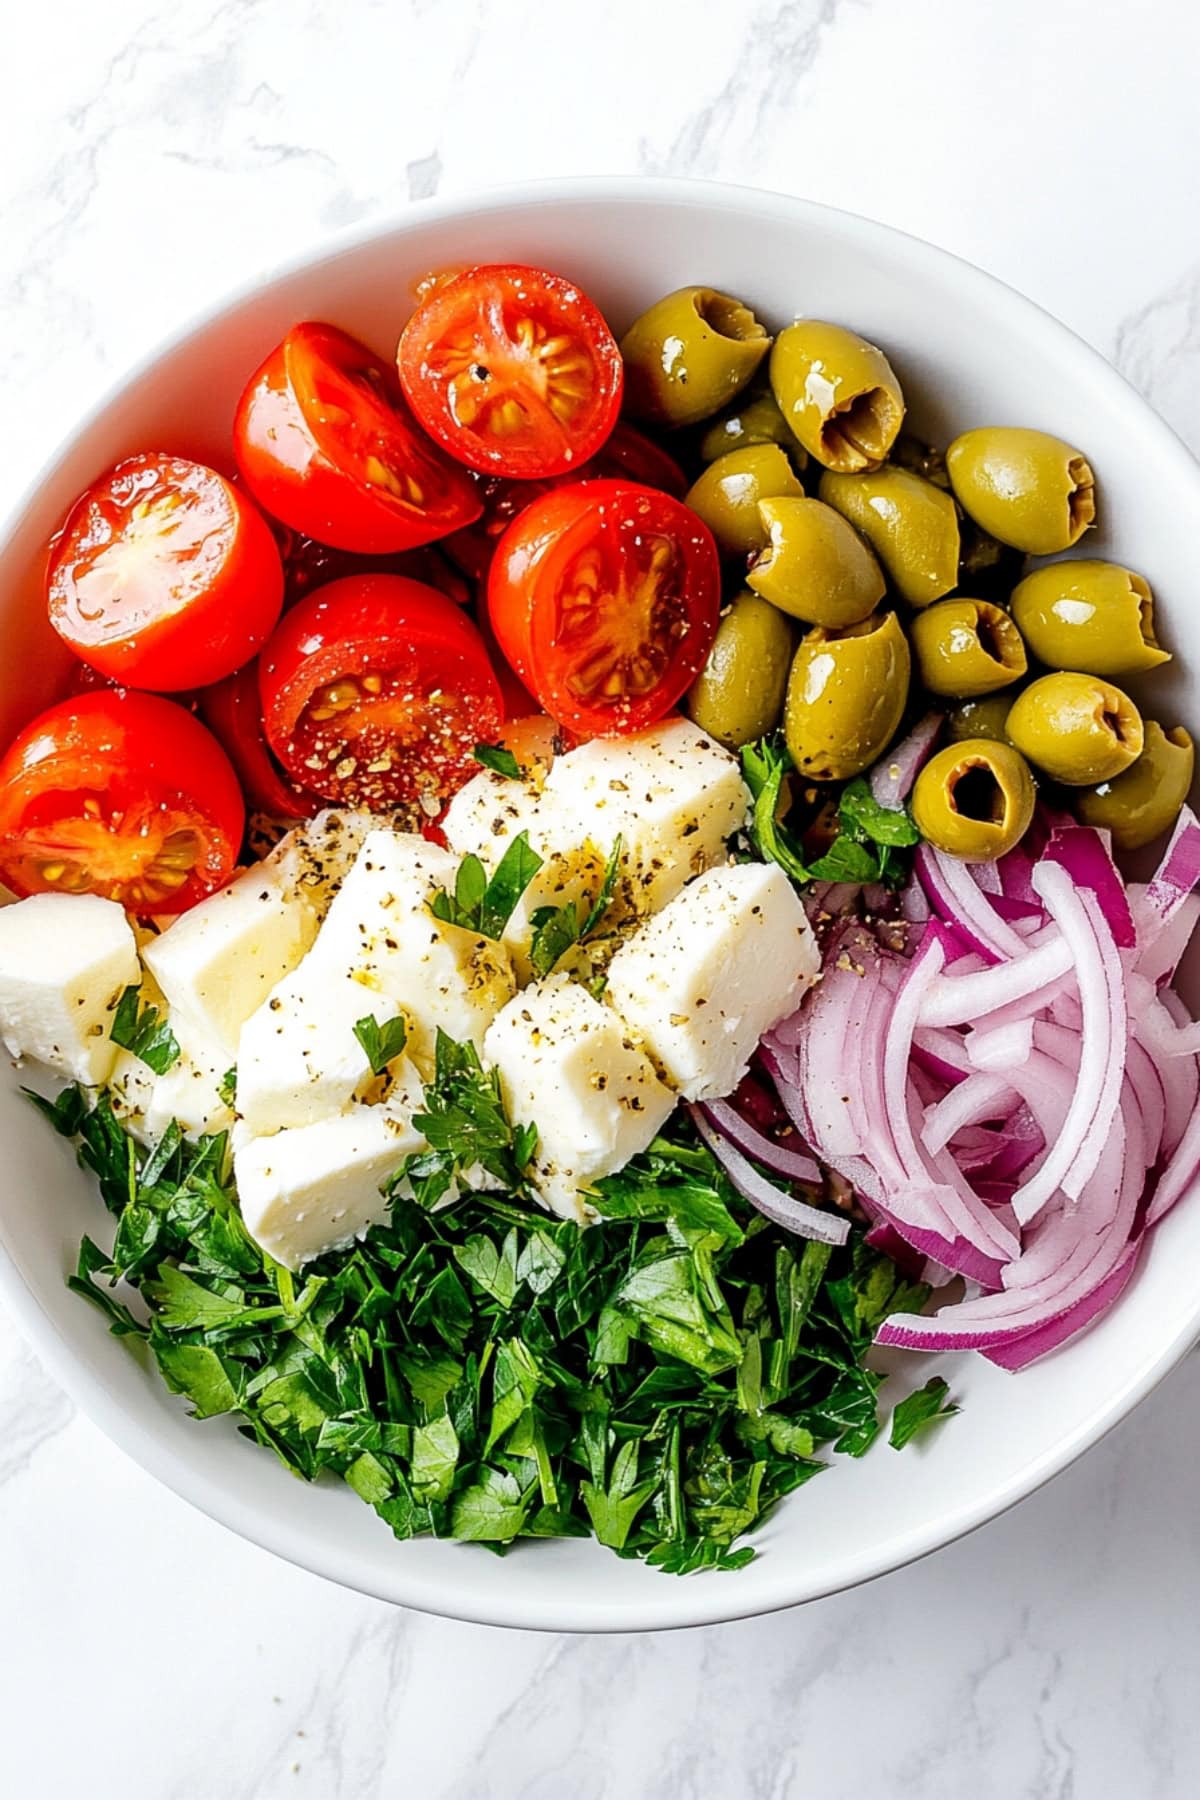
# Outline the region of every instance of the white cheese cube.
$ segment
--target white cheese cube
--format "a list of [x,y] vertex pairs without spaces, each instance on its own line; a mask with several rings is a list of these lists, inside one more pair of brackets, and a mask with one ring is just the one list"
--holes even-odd
[[153,1086],[144,1109],[145,1134],[155,1142],[173,1121],[178,1123],[184,1136],[192,1139],[230,1129],[234,1123],[234,1112],[221,1093],[221,1085],[233,1062],[223,1046],[183,1034],[180,1056],[162,1076],[152,1079]]
[[409,1053],[423,1073],[431,1070],[438,1028],[456,1040],[481,1046],[487,1026],[516,989],[511,963],[505,947],[475,933],[434,918],[429,905],[439,888],[452,892],[461,858],[412,834],[377,831],[370,835],[329,911],[311,955],[325,966],[349,971],[355,980],[403,1008],[409,1023]]
[[31,1057],[61,1074],[91,1087],[105,1083],[118,1053],[109,1036],[111,1017],[123,990],[141,979],[135,939],[122,907],[98,896],[39,894],[0,909],[0,1036],[11,1055]]
[[745,823],[752,803],[736,758],[687,718],[677,717],[635,736],[592,740],[556,760],[546,778],[545,793],[574,824],[577,836],[585,835],[607,851],[619,833],[623,845],[621,896],[625,909],[645,914],[659,909],[695,875],[725,859],[726,840]]
[[484,1039],[484,1055],[498,1071],[506,1113],[517,1124],[537,1124],[539,1139],[533,1166],[534,1183],[550,1208],[564,1217],[585,1218],[588,1184],[623,1167],[630,1158],[647,1147],[673,1108],[675,1098],[658,1079],[647,1057],[634,1044],[615,1014],[562,974],[535,983],[513,999],[498,1015]]
[[748,863],[712,869],[686,887],[615,954],[609,966],[605,998],[682,1096],[693,1100],[725,1096],[738,1084],[763,1033],[792,1013],[820,970],[819,953],[801,901],[779,866]]
[[292,1270],[328,1250],[347,1244],[387,1217],[388,1206],[380,1185],[398,1169],[407,1155],[425,1146],[407,1111],[397,1106],[359,1107],[347,1114],[240,1144],[234,1153],[234,1173],[243,1219],[252,1236],[268,1254]]
[[354,862],[367,836],[379,827],[379,816],[354,809],[326,808],[286,834],[264,860],[264,866],[278,875],[288,891],[307,902],[319,918],[324,916],[338,888]]
[[107,1080],[107,1092],[113,1114],[140,1142],[148,1142],[151,1137],[146,1117],[158,1078],[142,1060],[127,1050],[119,1048]]
[[279,867],[264,862],[242,872],[231,883],[178,918],[143,949],[143,957],[186,1032],[221,1048],[228,1066],[236,1057],[239,1030],[281,978],[296,967],[317,933],[317,911]]
[[398,1005],[348,968],[327,963],[314,951],[273,989],[268,999],[246,1022],[241,1031],[237,1057],[237,1110],[255,1136],[304,1125],[344,1112],[354,1100],[365,1098],[378,1080],[353,1027],[369,1014],[382,1026],[397,1015]]

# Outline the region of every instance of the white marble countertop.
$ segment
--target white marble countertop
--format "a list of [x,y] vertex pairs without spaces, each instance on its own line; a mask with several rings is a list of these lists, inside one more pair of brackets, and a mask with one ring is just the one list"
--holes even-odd
[[[1200,448],[1200,257],[1194,228],[1200,14],[1189,0],[1005,0],[607,0],[223,0],[44,0],[5,15],[6,91],[0,114],[0,508],[8,503],[88,402],[155,338],[208,298],[332,228],[392,212],[414,197],[528,176],[636,171],[720,177],[795,191],[885,219],[974,259],[1027,291],[1095,342]],[[1110,1441],[1012,1515],[913,1569],[797,1613],[669,1637],[591,1639],[494,1632],[398,1612],[322,1583],[231,1537],[151,1482],[79,1417],[0,1316],[0,1786],[14,1796],[108,1800],[425,1800],[599,1800],[917,1796],[922,1800],[1181,1800],[1200,1789],[1200,1364],[1192,1358]]]

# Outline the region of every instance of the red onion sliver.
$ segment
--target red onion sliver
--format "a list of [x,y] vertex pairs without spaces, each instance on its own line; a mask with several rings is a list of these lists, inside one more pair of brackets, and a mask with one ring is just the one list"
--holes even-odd
[[760,1163],[777,1175],[819,1186],[822,1179],[820,1168],[812,1157],[781,1147],[756,1129],[725,1101],[716,1100],[702,1103],[702,1108],[712,1125],[742,1153]]
[[798,1200],[770,1183],[712,1125],[699,1107],[689,1104],[688,1109],[697,1130],[725,1171],[732,1184],[745,1199],[774,1223],[793,1234],[837,1246],[845,1243],[849,1234],[849,1220]]
[[931,711],[922,718],[909,734],[872,768],[868,777],[871,793],[879,805],[891,810],[899,810],[910,791],[917,775],[934,747],[944,721],[943,713]]

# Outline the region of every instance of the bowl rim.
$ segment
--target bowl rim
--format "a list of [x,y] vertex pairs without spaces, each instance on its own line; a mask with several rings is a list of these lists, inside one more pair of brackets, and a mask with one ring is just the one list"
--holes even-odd
[[[461,1584],[440,1596],[436,1579],[406,1580],[403,1556],[396,1559],[397,1578],[387,1589],[365,1578],[355,1553],[318,1534],[284,1524],[260,1528],[257,1510],[167,1445],[139,1414],[113,1398],[89,1365],[74,1353],[8,1253],[0,1230],[0,1297],[54,1380],[113,1443],[163,1485],[221,1525],[290,1563],[373,1598],[480,1625],[556,1631],[619,1632],[698,1627],[780,1611],[872,1581],[963,1538],[1041,1488],[1121,1423],[1187,1354],[1200,1330],[1200,1297],[1192,1317],[1131,1380],[1110,1392],[1055,1447],[990,1494],[845,1562],[826,1579],[789,1578],[784,1566],[773,1596],[740,1603],[737,1582],[662,1582],[658,1593],[615,1611],[600,1599],[559,1604],[530,1598],[515,1581],[510,1594],[468,1598]],[[1154,456],[1174,461],[1200,494],[1200,466],[1179,436],[1101,353],[1038,303],[964,258],[887,223],[802,197],[733,183],[670,177],[589,175],[487,186],[410,202],[398,211],[322,235],[266,270],[218,294],[119,372],[59,443],[0,520],[0,547],[7,543],[43,486],[52,479],[80,436],[95,425],[129,387],[176,353],[191,337],[280,280],[308,271],[381,239],[414,236],[431,224],[548,205],[600,204],[757,213],[768,221],[803,221],[859,246],[902,240],[909,255],[978,295],[989,309],[1028,323],[1031,315],[1073,374],[1131,411]]]

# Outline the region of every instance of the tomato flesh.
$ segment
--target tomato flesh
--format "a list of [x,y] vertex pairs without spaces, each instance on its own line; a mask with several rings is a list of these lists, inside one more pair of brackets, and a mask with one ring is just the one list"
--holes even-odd
[[479,632],[461,611],[436,590],[399,575],[365,575],[345,578],[318,589],[286,613],[261,660],[260,679],[265,726],[270,745],[292,779],[332,801],[384,812],[410,806],[436,817],[444,800],[475,770],[472,753],[476,742],[493,741],[504,715],[503,697]]
[[520,678],[555,720],[584,736],[632,732],[654,722],[674,705],[702,667],[716,633],[720,602],[720,567],[715,543],[706,526],[679,501],[657,490],[625,482],[597,480],[554,489],[521,512],[499,542],[489,575],[488,610],[499,645]]
[[312,322],[295,326],[255,373],[240,399],[234,422],[235,450],[240,471],[260,506],[292,529],[336,549],[382,556],[428,543],[477,518],[481,505],[473,484],[461,468],[418,431],[393,372],[364,345],[334,327]]
[[43,892],[91,893],[115,900],[142,915],[179,912],[225,883],[232,871],[244,828],[244,808],[237,777],[214,737],[185,710],[156,696],[113,689],[72,697],[43,713],[21,732],[0,761],[0,875],[21,895]]
[[163,454],[139,454],[123,461],[94,484],[76,503],[51,551],[47,580],[48,611],[52,626],[86,664],[112,680],[165,692],[215,682],[248,660],[266,639],[280,614],[283,592],[282,564],[271,531],[254,506],[225,478],[203,465]]
[[615,340],[600,312],[578,288],[560,276],[520,265],[486,265],[470,268],[426,294],[406,325],[397,351],[401,382],[413,410],[430,435],[470,468],[517,478],[537,478],[579,469],[600,447],[617,419],[623,383],[623,366]]
[[199,697],[200,714],[230,759],[240,782],[250,811],[288,822],[311,817],[323,805],[319,796],[292,783],[279,766],[270,749],[263,724],[257,662],[252,662],[225,680],[204,690]]

